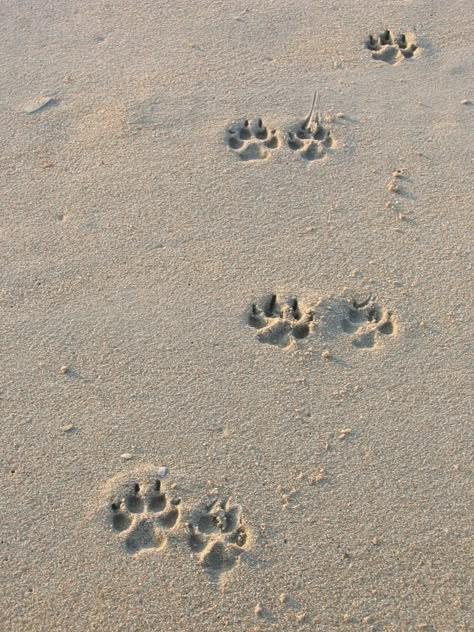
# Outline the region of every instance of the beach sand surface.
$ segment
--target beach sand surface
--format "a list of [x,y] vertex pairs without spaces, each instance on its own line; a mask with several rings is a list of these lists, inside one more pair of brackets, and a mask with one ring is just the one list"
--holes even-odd
[[[259,631],[466,632],[473,629],[472,235],[473,231],[474,28],[471,0],[327,1],[198,2],[170,1],[62,2],[3,2],[0,12],[1,272],[0,294],[2,495],[0,629],[7,631]],[[307,120],[315,90],[319,93],[317,111]]]

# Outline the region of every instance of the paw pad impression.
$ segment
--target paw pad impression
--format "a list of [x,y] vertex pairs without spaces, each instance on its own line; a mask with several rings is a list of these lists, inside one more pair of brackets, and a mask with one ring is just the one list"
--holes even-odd
[[273,293],[257,303],[252,303],[246,314],[246,324],[257,330],[256,336],[257,340],[287,349],[307,348],[304,339],[311,339],[312,344],[317,343],[327,346],[350,337],[350,342],[353,347],[361,349],[377,349],[381,347],[382,342],[396,336],[398,329],[397,319],[393,313],[375,301],[372,295],[361,301],[345,297],[307,300],[303,303],[293,296],[280,300],[277,294]]
[[240,505],[232,505],[228,498],[212,497],[206,500],[192,512],[188,525],[188,543],[191,550],[197,557],[198,561],[202,567],[212,573],[219,575],[232,569],[245,549],[248,539],[248,533],[242,519],[242,511]]
[[157,469],[145,472],[140,471],[115,485],[110,494],[108,509],[108,519],[111,529],[122,543],[129,554],[137,554],[144,550],[160,550],[165,546],[169,533],[179,525],[181,509],[181,499],[175,494],[166,489],[166,484],[159,475]]
[[180,496],[165,481],[167,469],[150,466],[141,466],[130,472],[117,475],[109,480],[101,500],[99,512],[101,523],[130,556],[136,557],[146,552],[161,552],[171,540],[173,544],[172,550],[175,554],[180,551],[197,562],[200,567],[207,572],[211,580],[219,580],[223,574],[235,568],[242,554],[250,548],[250,533],[243,519],[241,506],[232,503],[228,497],[213,493],[189,508],[185,507]]
[[370,295],[366,300],[359,302],[353,300],[347,307],[341,325],[344,332],[353,336],[352,343],[355,347],[362,348],[373,348],[380,339],[386,336],[394,335],[395,327],[392,314],[389,311],[375,303]]
[[248,324],[257,329],[257,338],[262,342],[285,347],[298,340],[307,337],[314,327],[312,310],[300,305],[296,297],[291,297],[281,303],[275,293],[263,300],[261,305],[252,304],[248,316]]
[[245,161],[256,160],[264,160],[269,158],[275,149],[279,148],[279,141],[276,130],[267,127],[260,117],[251,122],[247,119],[238,122],[230,126],[226,131],[226,143],[231,150],[238,155],[240,159]]
[[369,35],[365,42],[365,47],[371,51],[373,59],[380,60],[392,64],[398,63],[404,59],[409,59],[413,57],[418,48],[414,35],[411,33],[401,33],[396,36],[389,30],[385,30],[378,35]]

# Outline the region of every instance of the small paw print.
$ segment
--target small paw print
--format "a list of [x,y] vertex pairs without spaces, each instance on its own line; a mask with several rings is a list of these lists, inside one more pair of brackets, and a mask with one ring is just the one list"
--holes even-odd
[[196,556],[199,563],[204,569],[218,576],[234,568],[241,555],[246,549],[248,541],[248,532],[243,522],[241,507],[237,505],[233,506],[228,498],[213,497],[203,502],[199,507],[194,510],[188,523],[188,543],[192,553]]
[[365,43],[367,49],[371,50],[373,59],[380,60],[392,64],[398,63],[404,59],[409,59],[413,57],[418,48],[413,34],[409,33],[402,33],[396,36],[389,30],[385,30],[377,36],[371,35],[368,36]]
[[287,144],[290,150],[306,161],[313,161],[323,158],[333,146],[334,142],[329,123],[323,122],[320,112],[320,101],[317,93],[315,93],[313,99],[312,107],[308,115],[303,121],[299,121],[293,124],[287,133]]
[[393,317],[390,312],[373,302],[372,297],[368,297],[367,299],[359,303],[355,300],[347,307],[346,312],[342,321],[342,328],[345,333],[353,335],[352,343],[355,347],[362,348],[373,348],[380,338],[393,335],[395,328]]
[[109,514],[110,526],[129,554],[134,555],[146,550],[157,551],[165,547],[168,532],[174,529],[179,524],[181,499],[165,490],[163,480],[156,476],[143,479],[133,479],[114,493],[109,508]]
[[301,306],[296,298],[292,297],[281,303],[279,302],[276,293],[272,295],[264,301],[261,307],[256,304],[252,304],[248,316],[248,324],[257,329],[257,339],[263,342],[285,347],[290,345],[296,341],[306,337],[314,330],[313,314],[312,310]]
[[252,122],[245,120],[237,123],[228,128],[226,132],[226,143],[231,150],[238,155],[240,159],[245,161],[256,160],[267,160],[280,145],[276,130],[269,129],[263,122],[261,118],[258,118]]

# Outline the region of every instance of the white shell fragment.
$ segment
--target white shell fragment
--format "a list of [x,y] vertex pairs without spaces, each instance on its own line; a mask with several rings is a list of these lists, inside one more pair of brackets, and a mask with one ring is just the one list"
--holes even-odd
[[120,455],[120,459],[121,458],[125,460],[129,460],[133,458],[133,455],[130,453],[124,453]]
[[169,472],[169,470],[167,467],[163,466],[158,469],[158,476],[160,479],[164,479],[168,476]]

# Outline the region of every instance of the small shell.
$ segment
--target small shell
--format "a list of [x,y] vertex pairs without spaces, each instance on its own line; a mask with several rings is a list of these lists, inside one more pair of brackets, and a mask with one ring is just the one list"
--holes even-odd
[[169,472],[169,470],[167,467],[163,466],[158,469],[158,476],[160,479],[164,479],[168,476]]
[[121,458],[125,460],[129,460],[133,458],[133,455],[130,453],[124,453],[120,455],[120,459]]

